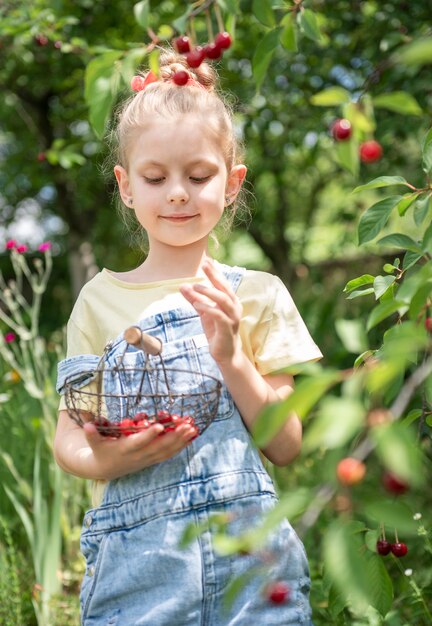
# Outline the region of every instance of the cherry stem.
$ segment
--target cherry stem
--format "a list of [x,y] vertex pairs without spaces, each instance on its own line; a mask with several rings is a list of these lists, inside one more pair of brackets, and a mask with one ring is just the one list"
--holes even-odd
[[216,3],[214,6],[214,10],[216,19],[218,24],[218,28],[220,32],[224,32],[225,28],[223,20],[221,11],[219,5]]
[[397,530],[395,527],[395,542],[398,543],[399,543],[398,532],[397,534]]
[[380,524],[381,536],[381,538],[384,540],[386,540],[385,531],[384,523],[382,521]]
[[206,17],[206,22],[208,34],[209,41],[213,41],[214,38],[213,31],[211,16],[209,9],[207,9],[205,13]]

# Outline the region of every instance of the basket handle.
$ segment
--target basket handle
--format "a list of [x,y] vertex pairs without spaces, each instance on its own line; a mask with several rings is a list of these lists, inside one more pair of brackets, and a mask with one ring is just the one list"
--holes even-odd
[[137,326],[132,326],[125,330],[123,336],[126,342],[129,344],[142,349],[147,353],[151,355],[156,356],[160,354],[162,349],[162,342],[158,339],[149,335],[144,332]]

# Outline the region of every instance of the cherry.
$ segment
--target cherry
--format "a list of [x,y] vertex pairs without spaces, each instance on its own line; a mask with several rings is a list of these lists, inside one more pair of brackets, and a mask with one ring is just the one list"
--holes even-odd
[[174,41],[174,48],[176,49],[179,54],[185,54],[191,51],[189,37],[185,36],[178,36]]
[[346,119],[342,118],[343,119],[338,119],[332,124],[331,131],[333,136],[336,141],[343,141],[349,139],[352,133],[352,127],[350,122]]
[[199,67],[205,58],[205,54],[203,48],[199,46],[197,46],[185,55],[186,60],[189,67],[195,68]]
[[218,47],[222,49],[222,50],[227,49],[231,46],[232,42],[232,39],[229,33],[225,31],[226,32],[219,32],[216,36],[214,42]]
[[37,160],[40,162],[42,162],[46,160],[46,153],[44,152],[39,152],[37,156]]
[[54,42],[54,47],[57,49],[61,49],[63,44],[62,41],[58,40]]
[[426,331],[430,333],[432,333],[432,317],[428,316],[427,316],[424,323]]
[[398,543],[391,544],[391,550],[394,555],[399,558],[403,557],[404,556],[408,553],[408,549],[405,543],[400,542],[396,542]]
[[137,92],[143,90],[145,85],[145,80],[143,76],[137,75],[131,79],[131,86],[132,90]]
[[392,548],[392,544],[384,539],[383,539],[376,541],[376,547],[377,553],[383,556],[387,555],[391,552]]
[[375,140],[364,141],[360,146],[360,157],[361,161],[365,163],[369,163],[374,162],[378,160],[382,157],[383,151],[381,144]]
[[222,55],[223,51],[222,48],[215,43],[210,43],[203,47],[203,49],[206,57],[213,60],[220,59]]
[[409,485],[401,479],[394,474],[390,472],[385,472],[382,478],[382,482],[384,487],[387,491],[396,495],[400,495],[405,493],[409,489]]
[[271,602],[275,604],[281,604],[285,602],[289,599],[290,589],[286,582],[281,581],[277,581],[269,584],[266,589],[266,593],[267,599]]
[[134,421],[134,420],[127,418],[122,420],[119,424],[118,428],[119,428],[121,434],[125,436],[128,436],[135,433],[136,431],[136,425]]
[[338,463],[336,471],[337,477],[340,483],[346,485],[352,485],[362,481],[366,472],[366,467],[364,463],[357,459],[350,457],[346,457]]
[[34,37],[36,44],[42,47],[46,46],[47,45],[49,41],[47,37],[45,35],[39,34]]
[[172,78],[173,81],[176,85],[181,86],[186,85],[188,81],[190,78],[190,76],[188,72],[184,70],[180,70],[180,71],[175,72]]

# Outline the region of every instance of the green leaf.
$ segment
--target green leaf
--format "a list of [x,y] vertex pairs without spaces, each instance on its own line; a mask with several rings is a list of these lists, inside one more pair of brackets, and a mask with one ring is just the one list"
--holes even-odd
[[269,31],[260,41],[255,51],[252,61],[252,69],[257,91],[259,91],[274,53],[279,44],[279,40],[282,29],[283,28],[279,27]]
[[366,516],[376,524],[383,523],[385,527],[389,532],[393,533],[396,527],[400,534],[415,536],[417,533],[417,524],[413,519],[413,511],[403,502],[393,499],[377,498],[376,496],[370,500],[364,498],[362,510]]
[[432,221],[431,223],[426,230],[424,234],[423,239],[421,246],[421,250],[426,254],[432,255]]
[[310,100],[313,105],[320,106],[337,106],[346,103],[350,102],[350,93],[345,89],[341,87],[332,87],[325,89],[312,96]]
[[327,572],[336,587],[346,600],[346,604],[351,603],[358,609],[362,608],[365,610],[370,603],[370,587],[367,570],[365,566],[365,559],[362,555],[363,540],[359,534],[353,531],[350,523],[345,520],[332,522],[323,538],[323,546],[324,564]]
[[423,255],[422,254],[418,254],[411,251],[407,251],[404,256],[402,268],[405,271],[414,265],[421,259]]
[[111,112],[119,78],[119,69],[116,63],[123,53],[120,51],[109,51],[95,58],[87,65],[85,73],[85,97],[89,110],[89,120],[94,130],[98,137],[102,137],[105,127],[106,122]]
[[374,179],[368,183],[358,186],[354,189],[352,193],[354,193],[365,190],[396,185],[408,185],[406,179],[400,176],[381,176]]
[[338,160],[341,166],[356,177],[358,176],[360,164],[358,144],[355,138],[353,136],[350,140],[337,142],[335,147]]
[[313,41],[317,43],[323,43],[323,38],[319,28],[318,21],[316,15],[313,11],[309,9],[304,9],[303,6],[298,14],[298,20],[299,26],[304,35]]
[[136,48],[131,50],[126,54],[121,63],[121,75],[123,80],[128,87],[130,86],[130,82],[132,78],[135,74],[138,67],[141,63],[146,54],[146,48],[140,47],[142,48]]
[[366,288],[368,289],[361,290],[357,290],[353,291],[348,295],[346,299],[349,300],[356,299],[356,298],[365,296],[374,293],[374,289],[372,288]]
[[373,287],[375,295],[376,300],[380,299],[395,282],[396,280],[396,276],[378,276],[375,278]]
[[432,172],[432,127],[426,135],[423,141],[422,146],[422,167],[426,174],[430,175]]
[[340,380],[340,372],[327,371],[316,375],[312,378],[306,378],[300,381],[289,397],[280,402],[269,405],[260,413],[253,426],[252,431],[252,435],[258,447],[263,448],[277,433],[286,421],[290,413],[295,412],[302,420],[329,388]]
[[423,112],[415,98],[409,93],[402,91],[395,91],[397,92],[386,93],[376,96],[372,100],[375,108],[383,108],[400,114],[421,116]]
[[297,39],[296,22],[294,14],[291,12],[282,19],[280,23],[283,28],[280,37],[280,41],[283,47],[287,50],[291,52],[295,52],[298,50]]
[[397,421],[391,423],[372,428],[369,435],[376,445],[376,453],[386,467],[392,472],[409,484],[418,487],[424,484],[425,477],[422,465],[422,455],[414,434],[410,428]]
[[384,227],[386,225],[392,211],[401,199],[401,196],[390,196],[374,204],[361,216],[358,229],[359,244],[365,243],[375,238]]
[[345,286],[343,290],[345,292],[349,292],[354,290],[361,286],[368,284],[372,284],[374,280],[374,276],[369,274],[365,274],[357,278],[350,280]]
[[412,193],[404,194],[404,195],[401,200],[398,204],[396,208],[400,216],[403,216],[411,205],[414,203],[418,196],[421,192],[416,192]]
[[347,351],[352,353],[357,354],[366,350],[368,346],[367,337],[364,328],[363,320],[355,319],[356,320],[338,319],[335,322],[336,331],[344,346]]
[[423,194],[417,198],[414,208],[413,215],[416,226],[421,226],[421,225],[428,214],[431,204],[431,194]]
[[380,239],[377,243],[383,245],[387,245],[393,247],[409,250],[415,252],[420,253],[423,251],[417,242],[416,242],[408,236],[400,233],[395,233],[384,237]]
[[393,601],[393,585],[385,564],[383,559],[380,555],[368,553],[366,556],[367,562],[366,570],[369,583],[370,593],[370,603],[380,614],[384,618],[391,608]]
[[423,414],[423,411],[420,409],[413,409],[403,418],[402,423],[405,427],[411,424],[415,421],[419,419]]
[[382,302],[375,307],[372,311],[368,318],[367,323],[367,330],[369,331],[379,323],[394,313],[399,311],[400,315],[408,309],[404,302],[393,300]]
[[275,26],[275,17],[270,0],[253,0],[252,8],[252,12],[259,22],[261,22],[264,26],[273,27]]
[[420,65],[432,63],[432,39],[429,37],[423,37],[415,40],[399,49],[395,55],[395,59],[394,60],[397,65],[401,64],[410,65]]
[[323,401],[316,416],[306,432],[304,439],[304,448],[306,453],[322,447],[325,449],[333,449],[345,445],[364,425],[365,410],[362,404],[353,398],[326,397]]
[[134,5],[133,9],[135,18],[137,22],[145,31],[148,27],[149,15],[150,4],[149,0],[143,0]]

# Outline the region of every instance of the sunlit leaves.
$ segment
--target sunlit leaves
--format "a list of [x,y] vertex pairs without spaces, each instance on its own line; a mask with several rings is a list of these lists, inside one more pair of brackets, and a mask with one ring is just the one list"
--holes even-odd
[[85,98],[89,108],[89,120],[97,135],[101,137],[104,131],[106,122],[111,112],[114,100],[117,91],[120,75],[120,66],[116,63],[122,55],[121,51],[111,50],[94,58],[87,66],[85,74]]
[[263,82],[269,65],[277,47],[279,44],[279,40],[282,30],[281,26],[267,32],[259,43],[252,60],[252,66],[253,74],[257,90],[259,90]]
[[390,186],[395,185],[408,185],[408,182],[403,177],[399,176],[380,176],[365,184],[360,185],[354,188],[353,193],[354,193],[366,190]]
[[398,204],[401,199],[401,196],[391,196],[379,201],[370,207],[361,217],[358,228],[358,233],[359,243],[362,244],[374,239],[384,227],[387,223],[392,211]]
[[373,97],[373,103],[375,108],[382,108],[404,115],[410,115],[421,116],[423,112],[420,106],[414,97],[409,93],[402,91],[398,91],[396,92],[386,93]]

